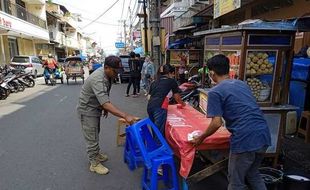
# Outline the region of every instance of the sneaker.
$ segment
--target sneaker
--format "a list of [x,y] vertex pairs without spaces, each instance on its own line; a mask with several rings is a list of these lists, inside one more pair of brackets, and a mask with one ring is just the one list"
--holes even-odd
[[106,154],[100,153],[96,156],[96,160],[99,162],[104,162],[108,160],[108,156]]
[[104,166],[100,163],[98,163],[94,164],[96,163],[90,165],[90,171],[93,172],[94,172],[101,175],[105,175],[109,173],[109,169]]
[[137,94],[133,94],[135,95],[133,95],[131,96],[135,98],[139,96]]
[[129,94],[126,94],[125,97],[129,97]]

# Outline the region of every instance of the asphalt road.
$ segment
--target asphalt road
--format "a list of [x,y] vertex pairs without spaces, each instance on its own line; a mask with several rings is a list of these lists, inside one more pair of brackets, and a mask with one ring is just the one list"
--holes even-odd
[[[89,172],[84,140],[82,136],[80,124],[75,109],[81,87],[81,83],[68,85],[64,84],[58,84],[54,87],[45,85],[43,79],[37,79],[37,86],[22,93],[14,94],[10,95],[8,99],[0,102],[0,190],[89,190],[93,189],[108,190],[135,190],[140,189],[140,183],[142,170],[131,172],[123,162],[123,147],[116,147],[116,127],[117,119],[111,115],[106,119],[102,119],[100,138],[100,143],[102,151],[108,154],[109,160],[104,164],[111,170],[108,175],[102,176]],[[122,84],[117,84],[112,87],[111,96],[111,101],[123,110],[142,118],[146,116],[146,99],[142,96],[138,98],[126,98],[124,95],[126,85]],[[211,182],[211,186],[216,187],[220,190],[224,183],[216,177]],[[190,189],[204,189],[210,185],[210,179],[209,182],[201,184]]]

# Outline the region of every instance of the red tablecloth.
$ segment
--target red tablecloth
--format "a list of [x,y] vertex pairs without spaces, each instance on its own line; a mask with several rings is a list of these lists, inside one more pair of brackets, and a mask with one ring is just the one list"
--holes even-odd
[[[181,161],[180,170],[179,172],[182,177],[187,178],[191,169],[194,159],[196,149],[188,140],[188,134],[196,130],[205,131],[210,124],[211,120],[204,115],[188,105],[183,108],[179,109],[176,105],[169,105],[168,110],[168,115],[165,132],[166,138],[168,142],[172,148],[175,154],[179,157]],[[221,127],[216,133],[206,139],[196,150],[206,150],[225,149],[229,149],[229,144],[230,134],[225,127]]]

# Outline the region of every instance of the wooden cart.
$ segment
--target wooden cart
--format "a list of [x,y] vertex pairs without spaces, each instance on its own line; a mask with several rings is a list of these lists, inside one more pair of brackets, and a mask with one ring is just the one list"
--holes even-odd
[[83,60],[79,57],[68,57],[65,62],[66,62],[65,71],[67,83],[68,86],[69,84],[69,79],[71,79],[77,82],[77,78],[81,78],[84,85],[84,71],[82,61]]
[[[281,140],[284,136],[287,113],[297,108],[288,105],[289,84],[291,75],[294,39],[296,31],[294,29],[270,27],[271,28],[265,28],[241,26],[212,30],[195,33],[195,35],[205,35],[204,46],[204,64],[208,59],[217,54],[224,54],[230,59],[230,78],[239,79],[247,82],[253,93],[264,114],[271,132],[272,140],[272,145],[267,151],[266,156],[274,158],[274,166],[277,162],[280,151]],[[200,89],[200,108],[206,113],[207,97],[207,89]]]

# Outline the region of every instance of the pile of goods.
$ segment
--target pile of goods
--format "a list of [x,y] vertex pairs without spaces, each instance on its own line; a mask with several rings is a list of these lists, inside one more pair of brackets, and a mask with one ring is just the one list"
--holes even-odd
[[249,75],[255,75],[272,74],[273,72],[273,64],[269,62],[268,57],[269,57],[267,53],[257,53],[251,52],[253,53],[249,53],[246,62],[246,74]]
[[270,89],[269,85],[267,83],[263,83],[263,82],[256,78],[248,78],[246,81],[248,85],[249,85],[252,92],[255,98],[260,101],[264,101],[269,97]]

